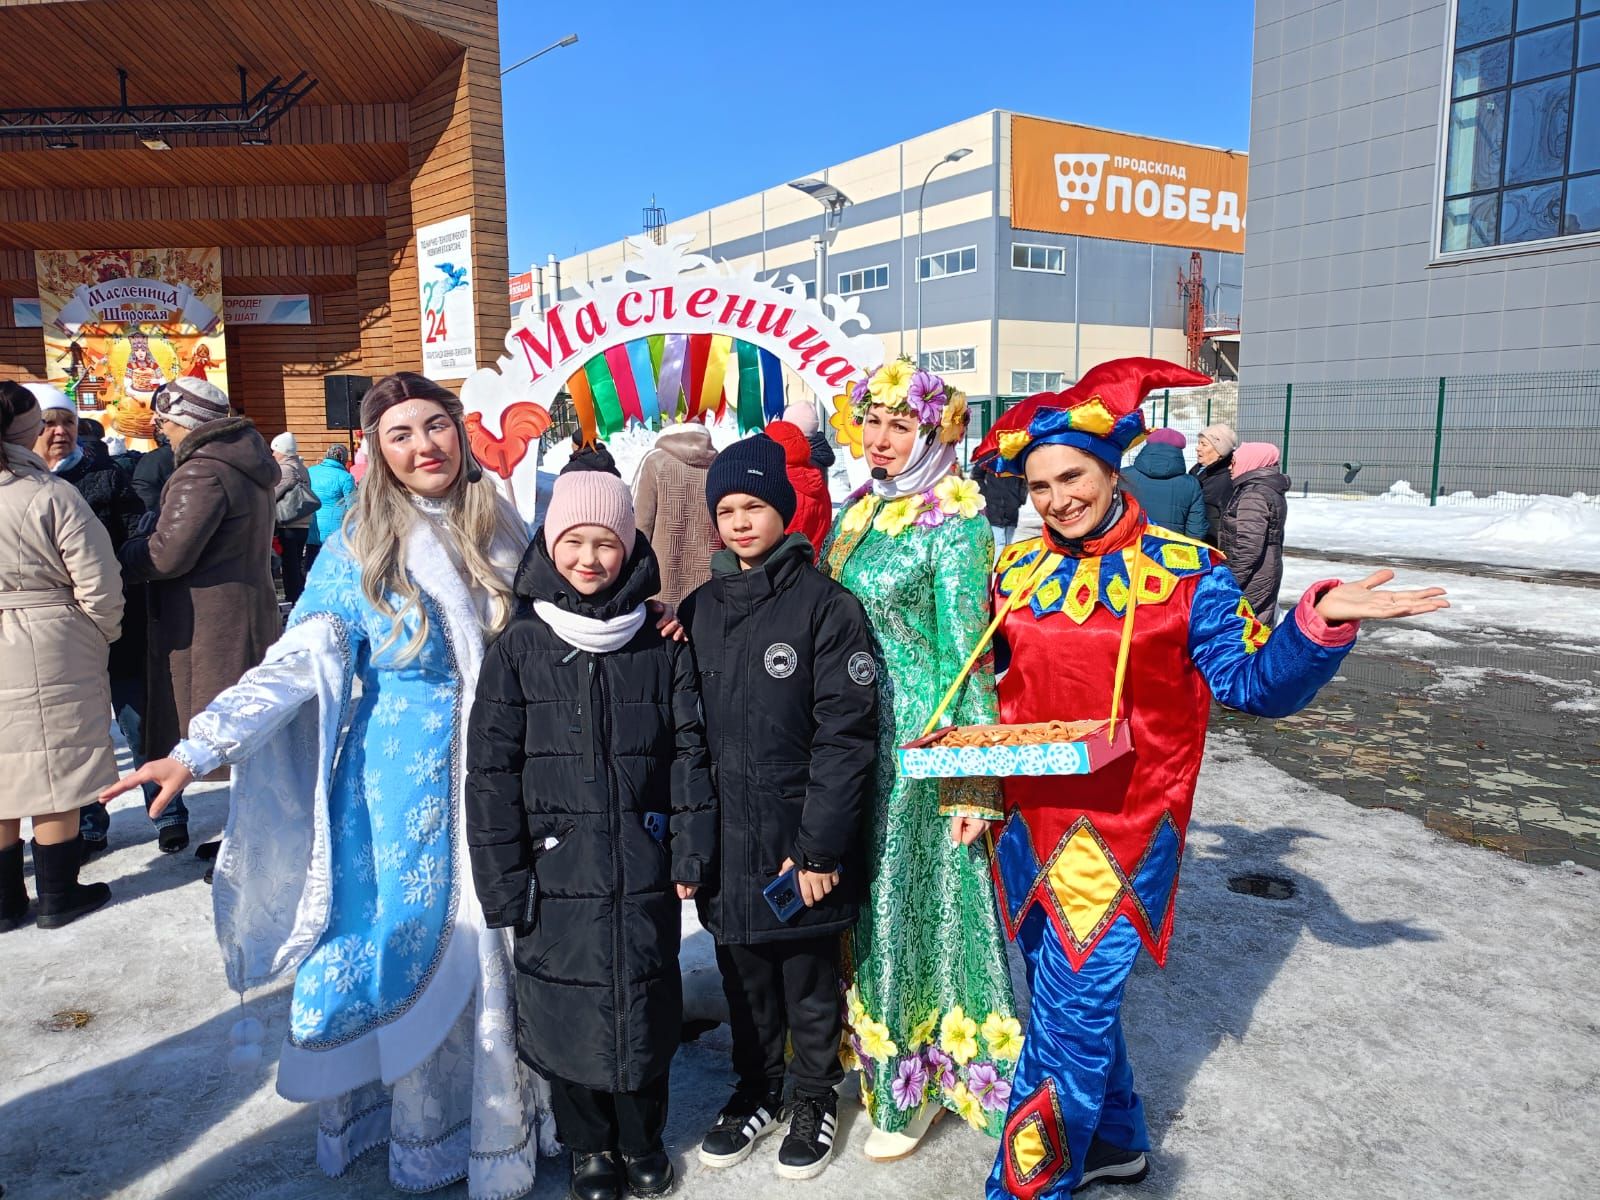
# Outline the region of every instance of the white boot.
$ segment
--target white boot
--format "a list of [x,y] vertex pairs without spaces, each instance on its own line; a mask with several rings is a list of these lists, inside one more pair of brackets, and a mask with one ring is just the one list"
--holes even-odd
[[874,1125],[864,1145],[864,1154],[868,1160],[880,1162],[891,1161],[903,1158],[914,1152],[930,1128],[945,1112],[944,1106],[929,1101],[901,1132],[887,1132]]

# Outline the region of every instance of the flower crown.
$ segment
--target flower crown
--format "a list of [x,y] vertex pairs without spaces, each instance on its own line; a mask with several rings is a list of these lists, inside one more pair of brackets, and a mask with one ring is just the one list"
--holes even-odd
[[874,406],[882,406],[891,412],[915,417],[924,429],[937,429],[941,442],[948,444],[960,440],[964,434],[968,418],[966,394],[951,387],[939,376],[925,370],[916,369],[908,358],[902,357],[887,363],[855,385],[851,392],[852,418],[857,425],[862,424],[869,409]]

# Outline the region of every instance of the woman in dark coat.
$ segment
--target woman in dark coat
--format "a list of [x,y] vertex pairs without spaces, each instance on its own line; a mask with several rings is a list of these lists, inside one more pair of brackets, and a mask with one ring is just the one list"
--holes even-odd
[[1198,461],[1190,473],[1199,480],[1204,499],[1208,530],[1205,539],[1209,544],[1220,547],[1222,514],[1226,511],[1233,488],[1231,472],[1232,456],[1239,444],[1238,435],[1226,424],[1213,424],[1205,428],[1197,437],[1196,452]]
[[259,662],[281,631],[269,559],[274,522],[273,493],[280,472],[266,444],[247,419],[228,416],[227,399],[220,389],[202,380],[179,380],[158,396],[158,422],[174,444],[175,470],[163,488],[158,519],[149,536],[129,539],[118,552],[126,584],[148,582],[147,694],[142,750],[147,760],[163,757],[186,735],[190,719]]
[[580,1200],[610,1200],[627,1185],[636,1196],[665,1194],[674,1172],[662,1148],[668,1069],[680,1038],[682,1003],[678,958],[681,904],[706,878],[714,855],[717,819],[693,656],[688,646],[665,638],[646,617],[645,603],[660,587],[649,539],[636,532],[630,494],[618,477],[580,471],[558,478],[545,521],[518,570],[513,589],[525,608],[486,654],[469,725],[466,825],[473,877],[488,926],[515,929],[519,1053],[550,1080],[559,1138],[574,1153],[572,1195]]
[[1244,443],[1232,454],[1232,495],[1222,521],[1221,546],[1229,567],[1259,620],[1270,629],[1275,623],[1277,598],[1283,572],[1283,548],[1289,478],[1278,470],[1280,451],[1269,443]]

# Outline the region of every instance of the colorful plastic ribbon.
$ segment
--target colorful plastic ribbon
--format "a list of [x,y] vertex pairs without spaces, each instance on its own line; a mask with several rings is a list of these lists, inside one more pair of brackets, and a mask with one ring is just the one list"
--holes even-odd
[[617,391],[606,358],[602,355],[590,359],[584,368],[593,396],[599,426],[603,436],[610,436],[623,429],[625,422]]
[[627,343],[626,351],[632,370],[633,383],[637,394],[641,418],[645,423],[654,423],[659,416],[656,387],[656,368],[652,361],[650,342],[645,339],[640,339]]
[[683,334],[662,335],[664,340],[657,380],[658,405],[663,419],[669,421],[674,419],[680,410],[680,393],[684,390],[690,350],[690,336]]
[[607,349],[604,354],[611,378],[615,386],[619,404],[625,421],[630,418],[641,423],[645,420],[632,362],[626,345],[617,345]]
[[729,360],[732,353],[734,339],[727,334],[712,335],[706,370],[700,394],[699,412],[702,417],[714,413],[720,418],[725,410],[725,397],[724,390]]
[[579,371],[569,378],[567,384],[569,393],[572,399],[585,445],[592,445],[598,437],[594,398],[585,371]]
[[710,358],[713,335],[702,333],[689,334],[689,365],[685,383],[686,419],[692,420],[702,415],[700,401],[704,392],[705,380]]
[[767,422],[780,420],[785,410],[785,400],[781,362],[771,351],[758,347],[762,388],[762,410]]
[[758,346],[742,341],[736,341],[738,380],[738,420],[740,433],[746,433],[764,426],[762,402],[760,352]]

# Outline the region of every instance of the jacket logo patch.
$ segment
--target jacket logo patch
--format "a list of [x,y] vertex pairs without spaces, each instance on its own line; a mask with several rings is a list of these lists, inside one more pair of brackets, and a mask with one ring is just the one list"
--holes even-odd
[[873,684],[877,677],[877,669],[875,661],[869,652],[857,651],[848,661],[847,668],[850,678],[859,685],[866,686]]
[[775,679],[783,679],[793,674],[797,667],[797,656],[793,647],[788,644],[779,642],[769,646],[764,655],[764,665],[768,674]]

